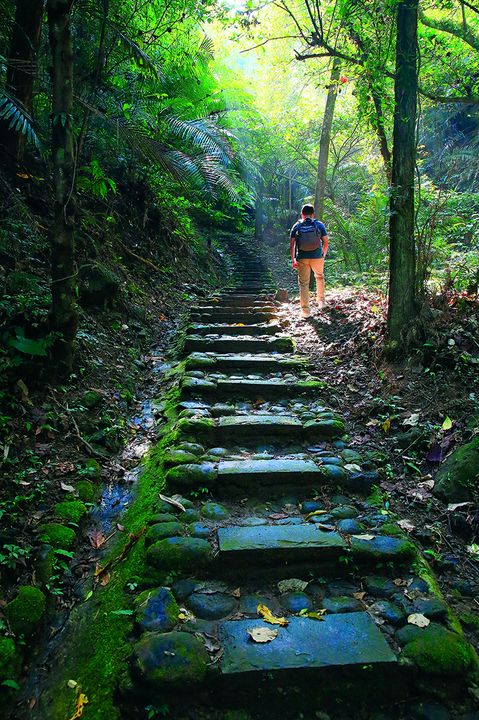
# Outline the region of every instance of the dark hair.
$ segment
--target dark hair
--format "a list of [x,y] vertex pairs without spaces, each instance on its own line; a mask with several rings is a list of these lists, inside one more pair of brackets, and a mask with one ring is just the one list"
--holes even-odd
[[301,214],[306,216],[310,215],[314,215],[314,206],[310,204],[306,204],[302,207],[301,212]]

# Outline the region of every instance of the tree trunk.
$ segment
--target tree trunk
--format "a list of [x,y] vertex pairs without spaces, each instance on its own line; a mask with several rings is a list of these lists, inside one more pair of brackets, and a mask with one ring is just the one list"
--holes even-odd
[[332,67],[330,81],[323,120],[320,141],[315,196],[315,214],[318,219],[323,219],[329,153],[331,136],[331,132],[337,94],[337,84],[340,75],[339,64],[339,60],[335,57]]
[[262,179],[258,180],[256,196],[255,207],[255,238],[260,239],[263,233],[263,201],[264,185]]
[[416,124],[418,77],[417,66],[417,40],[418,0],[399,0],[397,14],[396,66],[393,144],[392,179],[390,206],[390,259],[388,313],[387,323],[389,340],[398,343],[404,331],[416,315],[415,280],[416,266],[414,226],[415,222],[414,189],[416,150]]
[[[6,85],[6,90],[20,105],[27,113],[31,114],[37,55],[40,43],[41,28],[44,10],[44,0],[16,0],[15,16],[7,62]],[[0,122],[0,132],[1,144],[5,153],[6,163],[15,170],[23,156],[25,145],[25,135],[17,130],[9,129],[10,119]]]
[[375,109],[375,127],[378,138],[381,155],[383,159],[386,176],[389,187],[392,182],[391,154],[389,149],[385,126],[381,98],[377,91],[371,83],[371,94]]
[[51,237],[51,260],[52,292],[51,321],[52,330],[59,334],[54,347],[54,359],[60,373],[64,375],[71,371],[75,338],[78,321],[78,314],[76,302],[77,290],[77,275],[75,265],[74,222],[75,206],[73,193],[74,165],[72,116],[73,96],[73,52],[70,25],[70,14],[73,0],[47,0],[49,36],[52,58],[53,106],[52,119],[52,150],[55,198],[53,227]]

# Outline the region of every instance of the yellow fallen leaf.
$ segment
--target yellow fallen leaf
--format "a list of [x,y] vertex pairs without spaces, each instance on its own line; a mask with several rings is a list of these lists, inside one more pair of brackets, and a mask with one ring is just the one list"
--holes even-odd
[[271,624],[276,624],[282,626],[287,626],[290,622],[284,617],[277,617],[273,615],[271,611],[267,606],[263,604],[259,604],[257,607],[257,613],[262,616],[264,621]]
[[320,621],[324,620],[324,615],[325,615],[327,611],[326,609],[322,609],[318,611],[309,611],[305,608],[299,612],[299,616],[303,617],[307,617],[311,619],[322,620]]
[[382,428],[385,433],[387,433],[390,429],[391,425],[391,421],[388,417],[382,424]]
[[443,423],[442,424],[442,429],[445,431],[450,430],[452,427],[452,421],[449,417],[447,415]]
[[430,620],[420,613],[414,613],[409,615],[407,619],[408,624],[411,624],[421,628],[427,627],[430,623]]
[[362,591],[357,592],[353,593],[353,597],[357,600],[362,601],[364,598],[366,594],[366,592]]
[[80,692],[78,695],[76,702],[76,707],[75,712],[69,720],[77,720],[83,715],[83,711],[84,707],[88,702],[88,698],[85,694]]
[[263,627],[247,628],[247,632],[252,640],[257,643],[264,643],[269,642],[276,638],[278,634],[278,630],[273,630],[269,628]]
[[305,516],[305,521],[309,520],[310,518],[324,514],[327,514],[328,511],[324,510],[317,510],[309,513]]

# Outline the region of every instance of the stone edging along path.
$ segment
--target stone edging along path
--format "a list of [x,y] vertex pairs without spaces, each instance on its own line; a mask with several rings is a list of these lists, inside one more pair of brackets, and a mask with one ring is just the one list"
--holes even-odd
[[[77,665],[59,651],[68,673],[77,673],[75,689],[47,690],[35,717],[68,718],[58,692],[89,696],[83,717],[153,717],[237,719],[258,718],[419,718],[427,705],[444,713],[437,718],[462,717],[473,707],[467,692],[477,677],[477,658],[440,594],[427,562],[378,500],[376,468],[348,445],[343,419],[328,408],[328,391],[304,358],[295,357],[292,340],[284,335],[276,317],[277,306],[268,276],[244,246],[238,246],[236,285],[193,308],[185,342],[185,357],[164,408],[168,419],[162,439],[147,463],[143,491],[132,510],[142,529],[109,583],[97,592],[112,600],[91,613],[70,617],[68,654],[79,638]],[[127,624],[108,646],[105,632],[94,630],[119,610]],[[99,683],[114,684],[114,715],[106,709]],[[95,649],[100,657],[87,676],[81,666]],[[102,647],[84,647],[97,641]],[[386,714],[373,714],[386,706]]]

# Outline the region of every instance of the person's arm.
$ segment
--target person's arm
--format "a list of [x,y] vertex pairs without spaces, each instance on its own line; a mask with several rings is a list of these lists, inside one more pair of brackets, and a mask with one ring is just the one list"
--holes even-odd
[[322,240],[323,254],[323,258],[327,258],[326,257],[328,250],[329,244],[328,235],[324,235],[321,239]]
[[295,257],[295,252],[296,240],[295,236],[291,236],[290,239],[290,253],[292,261],[292,266],[295,270],[297,267],[297,261]]

